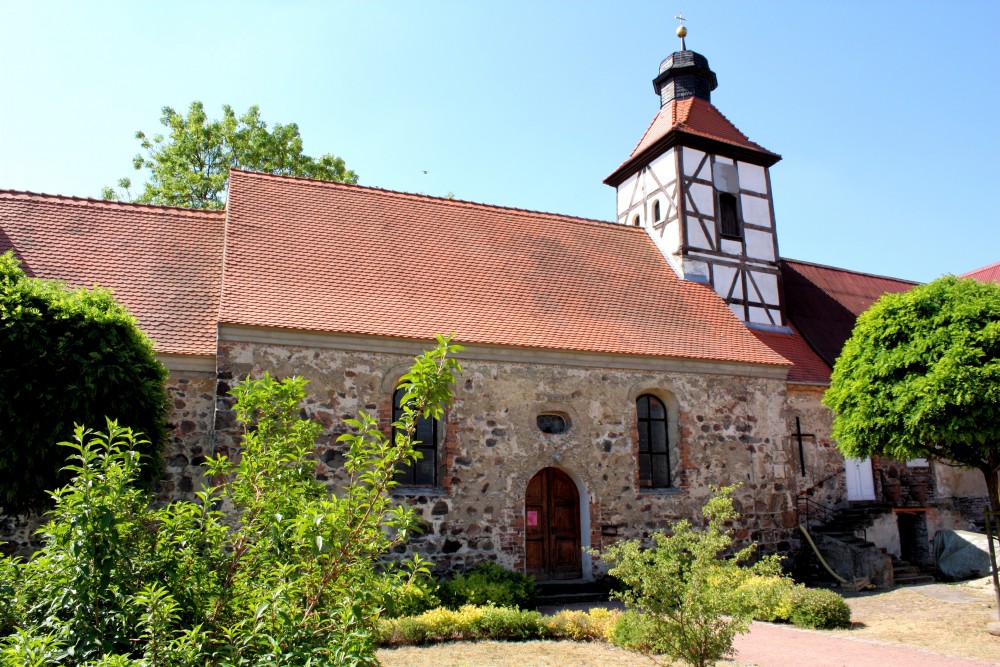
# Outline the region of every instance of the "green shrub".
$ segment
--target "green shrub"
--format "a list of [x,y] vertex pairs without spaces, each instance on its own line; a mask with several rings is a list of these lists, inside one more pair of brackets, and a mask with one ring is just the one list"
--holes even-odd
[[397,618],[409,616],[415,616],[439,606],[441,602],[437,594],[439,586],[429,578],[421,578],[407,583],[392,592],[386,599],[384,603],[385,610],[384,616],[388,618]]
[[453,609],[466,605],[484,605],[491,604],[502,607],[514,607],[525,608],[533,605],[537,592],[537,585],[531,576],[507,570],[493,562],[482,562],[466,574],[458,575],[444,583],[441,588],[441,596],[445,605]]
[[16,595],[20,573],[17,561],[7,558],[0,558],[0,637],[8,635],[19,622],[21,615]]
[[576,610],[562,610],[551,616],[542,617],[550,635],[555,638],[562,638],[577,641],[611,641],[621,612],[602,608],[594,608],[588,611]]
[[793,624],[800,627],[820,629],[828,629],[849,627],[851,623],[851,609],[840,595],[832,591],[824,589],[810,589],[798,584],[787,594],[783,603],[781,613]]
[[734,635],[748,631],[754,612],[754,605],[738,589],[753,576],[776,576],[781,571],[777,557],[766,557],[749,566],[744,566],[753,553],[753,544],[726,557],[732,546],[732,526],[738,518],[730,495],[735,487],[716,489],[702,510],[708,524],[704,530],[697,530],[686,520],[673,523],[670,535],[661,532],[653,535],[654,546],[647,548],[636,540],[615,544],[601,555],[612,566],[608,573],[626,585],[624,590],[612,594],[624,600],[628,608],[641,613],[641,619],[634,616],[619,621],[623,640],[699,667],[713,663],[732,652]]
[[634,610],[627,610],[619,616],[612,630],[611,641],[618,647],[648,655],[665,653],[669,647],[666,643],[658,625],[651,616]]
[[11,251],[0,255],[0,379],[0,506],[4,514],[15,515],[52,506],[48,491],[68,483],[70,475],[60,471],[67,453],[56,443],[72,438],[75,424],[103,424],[108,417],[145,434],[131,443],[142,454],[137,479],[149,487],[163,471],[162,447],[166,439],[169,401],[165,384],[168,372],[156,358],[151,341],[139,330],[134,318],[106,289],[70,289],[58,282],[28,278]]
[[538,612],[505,607],[464,605],[457,610],[442,607],[430,610],[417,616],[386,620],[383,625],[386,629],[379,633],[384,644],[420,644],[439,641],[462,640],[523,640],[544,638],[548,636],[548,630],[543,618]]
[[743,604],[750,610],[753,619],[763,621],[787,620],[787,612],[784,607],[788,596],[795,587],[794,581],[785,576],[751,576],[738,587],[736,593],[743,598]]
[[149,495],[137,487],[138,461],[134,433],[109,420],[106,435],[77,429],[70,462],[71,483],[56,492],[52,520],[41,529],[45,545],[24,565],[0,558],[0,587],[13,586],[19,630],[0,641],[1,665],[126,665],[135,660],[150,666],[302,664],[373,665],[382,605],[394,590],[428,573],[425,561],[388,565],[382,560],[420,524],[412,509],[391,502],[397,466],[413,460],[412,438],[416,414],[440,417],[459,366],[446,355],[457,347],[440,338],[438,348],[418,358],[404,379],[407,388],[395,443],[386,438],[374,417],[364,414],[348,422],[355,430],[339,438],[349,444],[344,464],[352,482],[336,497],[314,476],[313,448],[322,426],[299,417],[305,382],[302,378],[246,380],[235,388],[237,419],[244,427],[241,457],[235,463],[223,455],[207,460],[207,476],[220,484],[198,492],[198,502],[179,501],[162,508],[151,506]]
[[488,605],[480,608],[481,615],[477,618],[470,619],[470,628],[476,639],[507,640],[523,640],[544,637],[547,633],[547,628],[540,613],[536,611]]

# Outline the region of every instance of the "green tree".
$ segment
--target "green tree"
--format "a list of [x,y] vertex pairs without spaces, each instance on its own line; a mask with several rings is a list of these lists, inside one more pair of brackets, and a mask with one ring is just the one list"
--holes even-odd
[[127,421],[147,435],[137,450],[143,455],[141,479],[149,484],[162,474],[161,450],[167,434],[168,397],[165,386],[167,371],[156,358],[151,341],[139,330],[133,317],[106,290],[70,289],[57,282],[28,278],[11,251],[0,256],[0,481],[0,508],[6,514],[20,514],[50,505],[46,490],[56,488],[69,478],[58,473],[66,455],[56,443],[73,435],[74,423],[101,423],[107,417]]
[[736,487],[717,488],[702,510],[708,526],[697,531],[687,519],[674,523],[668,533],[658,532],[652,536],[653,546],[646,549],[638,539],[617,544],[604,551],[602,558],[612,566],[608,573],[625,584],[625,589],[615,595],[623,600],[630,611],[623,616],[615,634],[616,643],[649,654],[661,653],[699,667],[711,664],[731,653],[735,635],[746,632],[759,604],[740,589],[757,576],[778,576],[780,569],[778,557],[767,557],[748,567],[743,567],[753,555],[755,544],[727,556],[733,544],[730,525],[739,518],[730,495]]
[[993,510],[1000,511],[997,480],[1000,469],[1000,285],[946,276],[905,293],[885,295],[858,318],[856,326],[835,364],[824,403],[836,413],[832,434],[844,455],[859,458],[881,455],[902,461],[921,457],[978,469],[985,477]]
[[186,115],[164,106],[160,121],[168,133],[149,136],[140,130],[135,134],[144,152],[136,155],[132,164],[136,170],[150,170],[143,191],[133,198],[131,178],[123,178],[118,181],[119,191],[109,187],[103,188],[102,197],[107,200],[129,199],[141,203],[197,208],[220,209],[224,207],[230,169],[235,168],[264,173],[296,176],[355,184],[358,178],[339,157],[329,154],[314,158],[303,153],[303,144],[297,123],[276,124],[269,130],[255,104],[239,117],[230,105],[223,105],[223,118],[209,121],[201,102],[194,101]]
[[406,389],[394,442],[383,434],[375,418],[366,414],[348,422],[354,429],[339,439],[348,446],[344,461],[350,482],[332,496],[315,476],[314,447],[322,426],[299,417],[306,382],[297,377],[279,381],[267,375],[235,386],[237,418],[244,428],[243,447],[237,461],[221,456],[207,460],[207,476],[218,484],[199,491],[197,502],[179,501],[157,508],[133,483],[137,462],[132,431],[109,421],[106,433],[92,433],[79,426],[70,447],[71,483],[55,493],[54,519],[43,528],[44,547],[14,573],[0,560],[0,589],[14,589],[6,605],[0,599],[0,621],[8,617],[7,638],[0,640],[0,665],[49,664],[84,665],[141,664],[153,667],[228,665],[375,665],[375,636],[385,600],[428,576],[426,562],[416,557],[400,564],[387,556],[422,525],[413,508],[391,500],[397,465],[412,462],[416,454],[412,445],[416,415],[440,417],[460,367],[448,354],[461,348],[442,338],[437,348],[420,356],[403,380]]

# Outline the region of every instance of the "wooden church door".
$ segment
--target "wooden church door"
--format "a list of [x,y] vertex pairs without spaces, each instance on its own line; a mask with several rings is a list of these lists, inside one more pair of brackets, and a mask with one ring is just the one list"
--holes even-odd
[[582,567],[579,495],[574,482],[566,473],[554,468],[545,468],[538,472],[528,483],[525,495],[525,527],[526,571],[538,580],[561,579],[576,579],[582,577]]

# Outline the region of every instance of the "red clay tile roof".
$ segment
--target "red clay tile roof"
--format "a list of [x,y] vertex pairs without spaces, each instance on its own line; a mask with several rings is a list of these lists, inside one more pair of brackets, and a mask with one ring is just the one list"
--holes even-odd
[[972,278],[984,282],[991,282],[1000,283],[1000,262],[999,262],[962,274],[959,278]]
[[803,262],[783,259],[780,264],[787,316],[806,340],[827,363],[832,366],[853,329],[856,318],[884,294],[907,291],[919,283]]
[[763,147],[751,141],[739,130],[710,102],[696,97],[692,97],[680,100],[674,100],[661,108],[629,157],[634,158],[672,131],[682,131],[760,152],[771,153]]
[[793,365],[788,374],[787,381],[791,383],[816,384],[829,384],[831,369],[793,326],[791,333],[753,329],[749,329],[756,337],[787,360],[791,361]]
[[422,339],[441,333],[454,333],[461,342],[594,352],[645,355],[780,365],[788,362],[752,336],[708,287],[679,280],[643,230],[596,221],[334,183],[233,171],[230,182],[221,323]]
[[739,150],[762,156],[769,165],[779,160],[780,156],[751,141],[739,130],[710,102],[696,97],[691,97],[680,100],[674,100],[661,108],[630,155],[604,182],[614,185],[631,171],[629,167],[645,160],[642,156],[651,151],[660,152],[656,147],[663,144],[670,135],[678,136],[685,135],[730,145]]
[[154,340],[158,352],[181,354],[216,354],[218,295],[220,291],[224,213],[119,203],[13,191],[0,191],[0,253],[13,248],[29,276],[59,279],[74,287],[91,287],[96,284],[110,289],[136,318],[142,330]]

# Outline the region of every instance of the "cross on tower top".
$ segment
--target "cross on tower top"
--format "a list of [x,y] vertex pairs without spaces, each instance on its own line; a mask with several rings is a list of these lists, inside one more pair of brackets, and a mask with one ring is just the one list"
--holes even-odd
[[687,29],[683,24],[686,19],[684,18],[682,13],[679,13],[675,18],[681,23],[676,30],[676,34],[681,40],[681,50],[686,52],[685,38],[688,32]]

